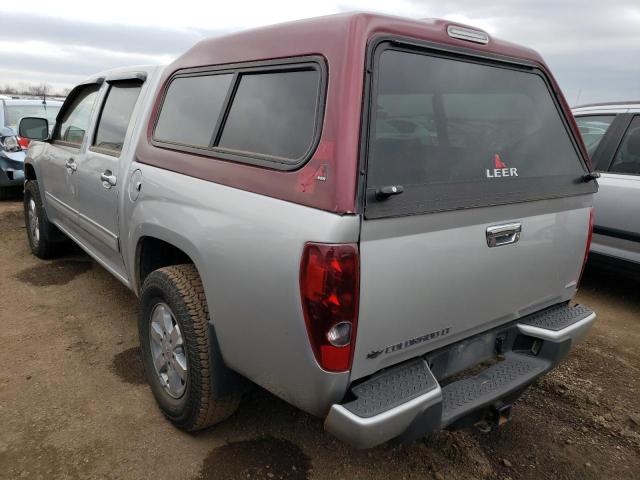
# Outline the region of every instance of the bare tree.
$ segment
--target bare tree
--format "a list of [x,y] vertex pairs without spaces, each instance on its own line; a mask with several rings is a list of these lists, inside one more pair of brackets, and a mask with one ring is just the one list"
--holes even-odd
[[17,94],[18,92],[16,88],[16,87],[13,86],[8,84],[1,89],[0,88],[0,93],[7,94]]
[[29,86],[28,89],[29,94],[39,96],[43,96],[50,92],[51,88],[50,87],[47,83],[41,83],[43,84],[33,85]]
[[22,82],[17,85],[5,84],[4,86],[0,86],[0,94],[15,95],[28,95],[41,97],[44,96],[59,96],[63,97],[67,96],[71,89],[70,88],[66,88],[56,91],[54,91],[50,84],[45,82],[38,84],[29,84]]

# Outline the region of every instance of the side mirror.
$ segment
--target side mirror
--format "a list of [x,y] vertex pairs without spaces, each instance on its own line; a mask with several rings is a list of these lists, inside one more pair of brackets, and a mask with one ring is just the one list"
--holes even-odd
[[32,140],[45,140],[49,138],[49,131],[48,120],[44,118],[34,117],[24,117],[19,121],[18,131],[18,135]]

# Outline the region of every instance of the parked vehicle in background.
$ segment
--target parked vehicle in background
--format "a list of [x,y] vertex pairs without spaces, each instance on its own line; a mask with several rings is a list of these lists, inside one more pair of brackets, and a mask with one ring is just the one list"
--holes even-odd
[[640,101],[584,105],[573,109],[574,116],[592,159],[593,168],[602,174],[599,180],[600,189],[594,200],[595,214],[595,223],[591,250],[595,255],[593,260],[622,260],[629,266],[640,267]]
[[0,199],[4,198],[10,189],[22,188],[24,181],[24,163],[25,153],[30,140],[17,136],[17,128],[22,117],[46,117],[52,125],[63,102],[56,101],[32,100],[0,98]]
[[140,297],[139,333],[146,376],[163,413],[180,428],[194,431],[224,420],[236,409],[247,378],[311,414],[325,418],[325,430],[358,447],[370,447],[394,438],[414,439],[434,430],[475,425],[499,426],[510,418],[512,403],[539,377],[555,367],[594,322],[595,313],[573,302],[590,240],[592,195],[597,189],[569,109],[545,63],[535,52],[489,37],[488,33],[446,21],[414,21],[368,14],[345,14],[289,23],[202,41],[166,68],[141,67],[102,72],[75,88],[66,99],[50,140],[45,119],[23,118],[19,131],[36,140],[27,153],[24,207],[28,241],[35,256],[50,258],[67,235]]

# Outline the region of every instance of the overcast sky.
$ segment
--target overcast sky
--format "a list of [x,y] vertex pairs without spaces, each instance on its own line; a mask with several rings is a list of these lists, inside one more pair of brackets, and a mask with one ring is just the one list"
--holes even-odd
[[439,17],[467,23],[484,29],[494,36],[529,46],[539,51],[553,70],[570,104],[598,101],[640,99],[640,0],[495,0],[488,2],[473,0],[360,0],[325,1],[284,0],[213,2],[186,0],[171,2],[132,0],[111,0],[105,3],[58,0],[31,0],[27,2],[5,1],[0,4],[0,85],[47,82],[57,89],[71,86],[91,74],[111,67],[149,63],[167,63],[201,39],[206,37],[278,22],[355,10],[373,11],[414,18]]

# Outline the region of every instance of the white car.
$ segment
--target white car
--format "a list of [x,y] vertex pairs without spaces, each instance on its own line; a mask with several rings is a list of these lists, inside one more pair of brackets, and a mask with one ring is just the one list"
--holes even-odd
[[623,266],[640,267],[640,101],[619,103],[593,104],[574,108],[573,112],[593,163],[593,168],[600,173],[598,194],[594,196],[595,220],[591,250],[594,260],[620,260],[624,262]]

